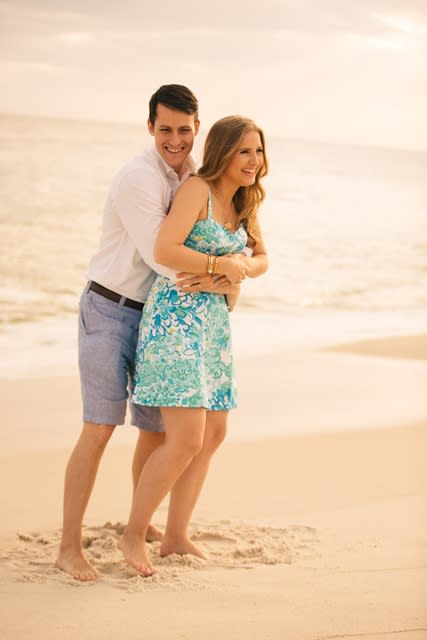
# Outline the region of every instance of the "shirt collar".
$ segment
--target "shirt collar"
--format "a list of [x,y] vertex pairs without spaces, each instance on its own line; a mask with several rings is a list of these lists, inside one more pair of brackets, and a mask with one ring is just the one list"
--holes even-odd
[[157,150],[154,144],[152,149],[159,162],[160,162],[164,169],[165,173],[169,178],[182,180],[188,177],[191,173],[195,173],[196,169],[196,165],[193,159],[190,154],[186,159],[185,164],[185,170],[181,178],[179,178],[175,170],[167,164]]

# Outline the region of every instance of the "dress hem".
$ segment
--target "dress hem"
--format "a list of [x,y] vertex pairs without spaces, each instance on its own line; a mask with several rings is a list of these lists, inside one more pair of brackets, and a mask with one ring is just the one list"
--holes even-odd
[[202,408],[211,411],[229,411],[237,408],[237,404],[232,404],[228,406],[221,407],[215,406],[216,407],[207,406],[203,404],[194,405],[182,404],[164,404],[146,403],[138,401],[132,398],[132,402],[134,405],[149,406],[161,408],[174,408],[172,407],[181,408]]

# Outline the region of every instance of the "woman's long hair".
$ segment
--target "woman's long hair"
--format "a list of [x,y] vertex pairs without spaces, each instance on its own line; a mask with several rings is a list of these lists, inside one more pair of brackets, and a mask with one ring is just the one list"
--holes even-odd
[[239,187],[233,198],[234,205],[238,216],[239,224],[243,222],[252,245],[256,244],[258,236],[257,212],[261,203],[265,197],[265,192],[260,180],[268,171],[268,163],[265,150],[265,137],[263,132],[251,119],[238,115],[232,115],[220,119],[212,126],[207,135],[204,147],[203,162],[197,174],[210,184],[219,179],[223,174],[239,147],[243,138],[248,132],[255,131],[259,134],[264,154],[264,161],[257,174],[253,185],[246,187]]

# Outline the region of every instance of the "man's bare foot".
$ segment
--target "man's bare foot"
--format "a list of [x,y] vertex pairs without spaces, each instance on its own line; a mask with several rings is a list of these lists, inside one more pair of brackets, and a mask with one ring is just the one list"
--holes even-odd
[[160,542],[163,538],[163,534],[160,529],[159,529],[155,526],[151,524],[150,524],[147,530],[146,537],[146,542]]
[[68,550],[60,549],[58,556],[55,563],[55,567],[67,573],[77,580],[84,581],[93,581],[99,578],[101,576],[85,557],[81,550]]
[[166,556],[175,553],[179,555],[183,555],[188,554],[193,555],[202,559],[207,560],[208,556],[187,537],[179,538],[173,538],[164,536],[160,548],[160,556]]
[[149,555],[146,548],[146,542],[140,537],[134,537],[129,535],[125,532],[118,544],[119,548],[122,552],[127,563],[144,577],[148,577],[154,575],[156,571],[151,563]]

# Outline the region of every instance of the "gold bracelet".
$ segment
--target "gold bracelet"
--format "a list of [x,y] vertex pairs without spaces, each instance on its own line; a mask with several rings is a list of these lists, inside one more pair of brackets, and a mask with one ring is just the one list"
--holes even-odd
[[207,269],[207,273],[211,275],[213,272],[213,260],[214,256],[210,255],[208,255],[208,262]]
[[215,255],[208,255],[208,259],[207,272],[210,276],[211,275],[215,274],[215,269],[217,258]]

